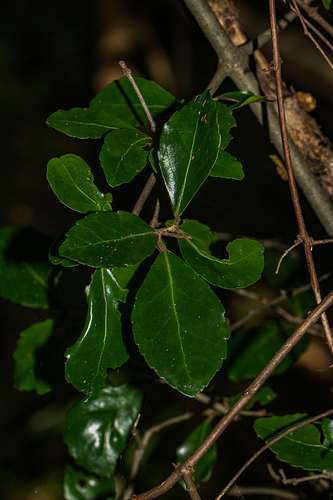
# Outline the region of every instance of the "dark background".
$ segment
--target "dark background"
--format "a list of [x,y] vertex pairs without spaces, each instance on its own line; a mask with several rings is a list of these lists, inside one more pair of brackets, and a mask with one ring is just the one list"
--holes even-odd
[[[55,110],[88,105],[90,99],[108,83],[122,74],[117,62],[124,59],[135,75],[154,80],[179,98],[189,98],[205,89],[215,71],[216,61],[214,53],[181,3],[175,0],[124,0],[50,1],[14,0],[2,6],[0,20],[0,124],[1,198],[0,225],[31,226],[57,237],[76,221],[76,214],[60,204],[48,185],[45,176],[47,163],[51,158],[68,153],[75,153],[83,157],[95,172],[98,166],[98,153],[101,143],[68,138],[45,125],[46,118]],[[66,410],[78,396],[68,387],[64,403],[62,389],[41,397],[30,393],[19,393],[13,389],[13,368],[12,355],[20,330],[45,317],[42,311],[25,309],[2,299],[0,303],[1,325],[0,391],[2,464],[0,468],[0,482],[1,498],[13,500],[57,500],[62,498],[63,465],[67,458],[61,436]],[[208,180],[185,215],[189,218],[198,218],[215,230],[262,238],[273,238],[289,244],[294,240],[297,230],[289,196],[288,186],[277,175],[268,155],[274,152],[268,140],[266,131],[260,128],[247,108],[235,114],[239,126],[232,131],[235,138],[228,149],[244,165],[245,179],[241,182]],[[313,114],[322,126],[325,134],[332,138],[333,73],[303,33],[298,21],[280,36],[284,79],[296,89],[313,93],[319,103]],[[235,1],[243,24],[249,36],[254,37],[268,27],[268,7],[264,1]],[[302,197],[303,206],[312,237],[323,237],[325,232]],[[120,189],[115,195],[115,209],[124,208],[130,210],[135,202],[135,191],[125,199]],[[227,91],[233,88],[228,80],[221,89]],[[146,176],[144,172],[138,179],[138,186],[144,183]],[[270,61],[269,44],[264,50]]]

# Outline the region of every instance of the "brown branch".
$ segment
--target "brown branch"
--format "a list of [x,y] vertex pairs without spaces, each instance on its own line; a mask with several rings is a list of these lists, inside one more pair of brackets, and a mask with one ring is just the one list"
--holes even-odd
[[[291,159],[284,105],[284,99],[282,78],[281,71],[281,60],[278,41],[276,13],[275,8],[275,0],[269,0],[270,20],[272,33],[273,65],[275,72],[277,99],[280,123],[280,127],[284,154],[286,168],[288,173],[288,179],[290,191],[295,213],[299,230],[299,237],[302,241],[313,290],[317,304],[321,302],[321,295],[318,280],[315,269],[312,252],[313,239],[309,237],[306,227],[300,203]],[[333,356],[333,341],[328,321],[326,314],[323,314],[321,318],[325,332],[329,349]]]
[[[208,87],[214,94],[225,77],[229,76],[236,86],[241,90],[249,90],[256,94],[259,93],[258,81],[253,74],[249,65],[246,50],[242,47],[235,47],[223,27],[217,20],[215,15],[205,0],[184,0],[187,6],[191,12],[215,51],[218,59],[217,69]],[[318,183],[307,162],[291,140],[290,148],[296,179],[307,199],[329,236],[333,237],[333,207],[322,187]],[[267,109],[270,138],[281,157],[283,153],[279,121],[271,104],[267,102]],[[259,123],[263,124],[263,118],[260,104],[256,103],[250,106]],[[229,3],[225,0],[224,3]]]
[[288,479],[285,474],[282,468],[279,471],[283,484],[291,484],[294,486],[298,485],[299,483],[306,482],[314,480],[323,479],[329,479],[327,480],[333,481],[333,475],[332,471],[323,470],[322,473],[318,474],[312,474],[308,476],[300,478],[294,478]]
[[311,7],[304,1],[300,0],[296,0],[298,4],[307,14],[307,15],[313,19],[320,25],[333,37],[333,28],[318,12],[317,8],[313,7]]
[[333,302],[333,291],[331,291],[322,302],[313,309],[304,322],[291,336],[274,356],[262,371],[250,385],[239,399],[222,418],[194,453],[184,462],[176,467],[174,471],[163,483],[147,492],[135,496],[132,500],[151,500],[161,495],[169,490],[176,484],[186,471],[188,467],[194,467],[229,425],[248,403],[292,349],[306,333],[309,327],[316,323],[322,314]]
[[333,413],[333,409],[327,411],[315,416],[310,418],[305,421],[300,423],[293,426],[270,441],[254,454],[239,470],[232,479],[216,498],[215,500],[220,500],[226,493],[233,484],[237,481],[240,476],[246,469],[251,464],[266,450],[278,441],[292,432],[296,431],[296,430],[316,421],[325,418]]
[[201,500],[200,496],[195,485],[192,474],[194,473],[194,471],[193,467],[188,467],[187,472],[183,474],[183,479],[185,483],[187,492],[188,492],[191,499],[194,500]]

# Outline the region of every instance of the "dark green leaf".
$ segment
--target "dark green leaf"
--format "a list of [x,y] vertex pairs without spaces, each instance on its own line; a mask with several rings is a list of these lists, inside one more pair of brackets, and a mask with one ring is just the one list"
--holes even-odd
[[83,469],[75,468],[67,464],[64,481],[64,496],[65,500],[95,500],[99,499],[108,500],[114,500],[116,496],[115,485],[113,478],[108,478],[104,477],[100,478],[88,473]]
[[212,168],[209,174],[210,176],[230,179],[241,180],[244,178],[244,174],[243,169],[241,163],[237,161],[235,157],[228,153],[220,149],[218,155],[216,162]]
[[144,168],[147,162],[147,158],[148,152],[142,148],[151,143],[152,139],[148,136],[137,130],[127,130],[117,130],[109,134],[105,137],[103,146],[100,155],[100,163],[104,170],[105,176],[107,181],[110,186],[115,187],[121,184],[129,182]]
[[[146,114],[132,85],[127,78],[122,78],[109,84],[105,87],[103,91],[96,95],[90,103],[90,108],[96,111],[101,110],[113,117],[117,117],[134,126],[138,126],[149,122],[148,121]],[[176,98],[153,82],[139,77],[134,77],[136,82],[154,120],[177,104]]]
[[49,308],[51,299],[50,290],[50,285],[54,272],[54,268],[48,258],[48,254],[52,239],[40,232],[31,228],[21,228],[8,226],[0,229],[0,295],[4,298],[17,302],[24,306],[36,308]]
[[78,262],[66,258],[59,255],[59,249],[62,244],[65,240],[66,236],[63,234],[53,242],[50,248],[49,254],[49,258],[50,262],[54,265],[58,265],[60,264],[64,267],[69,267],[67,268],[78,266]]
[[192,100],[189,104],[174,114],[164,126],[160,141],[160,146],[158,154],[160,167],[170,198],[175,218],[183,212],[207,177],[216,160],[221,140],[217,118],[216,105],[208,90],[206,92]]
[[75,107],[69,110],[59,110],[51,115],[47,119],[46,124],[55,129],[71,137],[76,137],[82,139],[90,138],[95,139],[102,137],[103,134],[113,129],[124,128],[131,128],[133,127],[119,116],[115,116],[103,110],[96,109]]
[[[239,332],[231,337],[229,344],[229,349],[228,358],[225,364],[230,380],[237,381],[243,379],[256,377],[294,331],[296,326],[290,325],[285,325],[278,323],[256,328],[252,328]],[[308,345],[308,337],[303,337],[294,348],[286,357],[275,370],[273,374],[280,374],[285,372],[291,364],[295,362]]]
[[96,393],[101,387],[107,375],[107,368],[118,368],[129,358],[122,338],[121,316],[118,310],[118,301],[125,301],[127,292],[120,287],[110,269],[97,269],[92,278],[92,282],[86,289],[88,304],[88,312],[82,334],[76,343],[65,352],[67,358],[66,367],[66,380],[71,383],[79,390],[90,396]]
[[153,369],[172,386],[184,394],[193,397],[206,387],[221,365],[226,356],[227,346],[226,340],[229,334],[223,307],[218,298],[204,281],[176,255],[162,252],[157,258],[137,294],[132,316],[134,339],[149,366]]
[[231,110],[253,103],[258,102],[262,102],[267,101],[266,96],[260,96],[256,95],[249,91],[236,91],[232,92],[226,93],[219,95],[216,99],[236,101],[228,108]]
[[263,256],[264,248],[259,242],[245,238],[235,240],[228,244],[226,248],[229,254],[229,259],[221,260],[210,255],[203,246],[200,235],[196,233],[197,226],[193,226],[192,221],[187,221],[187,225],[182,230],[187,234],[193,235],[193,239],[179,239],[179,246],[182,254],[187,263],[201,276],[210,283],[221,287],[230,289],[246,287],[254,283],[260,278],[264,265],[264,260]]
[[[320,471],[333,469],[333,451],[332,447],[333,437],[333,422],[329,419],[323,419],[321,423],[322,432],[325,437],[323,441],[319,429],[313,424],[308,424],[292,432],[275,443],[269,448],[276,454],[279,460],[286,462],[295,467],[300,467],[306,470],[318,470]],[[265,418],[260,418],[255,421],[254,428],[258,436],[268,442],[280,434],[309,417],[305,414],[295,414]]]
[[[204,440],[212,430],[211,424],[205,421],[200,424],[186,439],[178,448],[176,451],[176,463],[185,461],[198,447]],[[203,457],[199,461],[195,466],[195,470],[193,476],[196,483],[209,481],[212,471],[217,459],[217,447],[215,442]]]
[[38,353],[46,344],[50,338],[54,327],[54,320],[49,319],[45,321],[33,324],[28,328],[20,333],[20,337],[17,343],[17,347],[13,356],[15,360],[15,369],[14,373],[15,387],[21,391],[27,391],[36,390],[39,395],[52,391],[53,386],[44,379],[39,369],[39,361],[42,362],[39,358]]
[[330,6],[331,0],[322,0],[323,5],[325,8],[325,9],[329,10],[330,8]]
[[90,168],[82,158],[73,154],[69,154],[50,160],[47,166],[47,179],[52,189],[61,202],[68,207],[72,209],[85,214],[90,212],[103,210],[107,211],[111,210],[110,202],[112,201],[112,196],[109,192],[106,196],[100,192],[94,183],[94,177]]
[[[266,405],[272,402],[277,396],[277,395],[271,388],[267,387],[262,387],[251,399],[249,403],[245,407],[246,410],[250,410],[257,402],[262,406]],[[236,395],[228,398],[225,398],[229,407],[232,407],[239,399],[244,393],[240,393]]]
[[118,211],[120,212],[98,212],[91,214],[80,220],[70,230],[66,235],[66,240],[61,246],[59,250],[60,255],[92,267],[102,267],[106,268],[119,267],[135,264],[143,260],[154,252],[155,247],[157,243],[157,234],[151,227],[138,217],[128,212]]
[[227,147],[233,137],[229,132],[231,128],[237,125],[231,109],[229,107],[222,103],[217,102],[216,105],[218,122],[219,126],[219,130],[221,135],[221,140],[220,147],[223,151]]
[[88,399],[82,399],[72,407],[68,413],[64,435],[64,439],[70,454],[75,460],[77,464],[82,466],[90,472],[103,476],[109,477],[113,475],[118,459],[125,446],[129,432],[141,408],[142,400],[141,392],[136,388],[126,385],[118,387],[107,387],[100,390],[100,392]]

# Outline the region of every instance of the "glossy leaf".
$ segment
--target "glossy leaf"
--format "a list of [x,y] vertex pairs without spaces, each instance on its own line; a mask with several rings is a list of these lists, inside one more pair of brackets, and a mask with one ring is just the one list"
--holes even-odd
[[[333,421],[326,418],[321,421],[321,428],[324,439],[322,438],[320,430],[313,424],[308,424],[292,432],[275,443],[269,448],[276,454],[279,460],[286,462],[295,467],[300,467],[306,470],[318,470],[320,471],[333,469],[333,451],[332,447],[333,439]],[[276,416],[268,418],[260,418],[255,421],[254,428],[258,436],[268,442],[295,425],[310,417],[305,414],[295,414],[293,415]]]
[[[198,447],[204,440],[212,430],[211,424],[205,421],[200,424],[186,439],[178,448],[176,451],[176,463],[185,461]],[[212,471],[217,459],[217,447],[215,442],[195,466],[195,470],[193,476],[196,483],[205,482],[211,478]]]
[[[251,399],[245,407],[246,410],[250,410],[257,402],[261,407],[270,403],[275,399],[276,399],[277,395],[270,387],[265,386],[260,389]],[[228,398],[225,398],[227,403],[230,408],[236,403],[243,393],[240,393],[236,395]]]
[[149,366],[172,386],[187,396],[193,397],[206,387],[216,372],[220,369],[227,352],[227,340],[229,333],[223,307],[216,295],[204,281],[176,255],[163,252],[156,259],[138,292],[132,314],[133,329],[135,341]]
[[208,90],[207,91],[192,100],[189,104],[174,114],[164,126],[161,136],[158,155],[160,167],[169,195],[175,218],[183,212],[207,177],[216,160],[221,140],[217,118],[216,104]]
[[13,356],[15,360],[15,368],[14,375],[15,387],[21,391],[27,391],[36,390],[39,395],[52,391],[53,387],[43,376],[43,372],[38,364],[43,360],[39,359],[38,353],[44,348],[51,336],[54,326],[54,320],[49,319],[45,321],[33,324],[28,328],[21,332],[19,340],[17,342],[17,346]]
[[186,224],[181,227],[186,234],[193,235],[193,239],[179,239],[179,246],[182,254],[187,263],[201,276],[210,283],[227,289],[244,288],[254,283],[260,278],[264,265],[264,260],[263,256],[264,248],[259,242],[245,238],[235,240],[228,244],[226,248],[229,254],[229,259],[222,260],[212,256],[207,251],[201,239],[201,233],[197,231],[197,224],[193,224],[192,221],[186,221]]
[[66,380],[71,383],[79,390],[90,396],[96,393],[101,387],[107,375],[107,368],[118,368],[129,358],[122,337],[121,317],[118,309],[118,301],[125,302],[127,291],[121,288],[110,270],[101,268],[96,270],[92,278],[92,282],[86,289],[88,304],[88,311],[86,321],[81,335],[75,344],[64,353],[67,358],[66,366]]
[[66,468],[64,482],[64,496],[65,500],[94,500],[98,499],[109,500],[114,500],[116,496],[115,485],[114,479],[105,477],[99,478],[87,472],[83,469],[74,468],[73,466],[67,464]]
[[83,159],[76,155],[72,154],[69,154],[50,160],[47,166],[47,179],[52,189],[61,202],[68,207],[72,209],[85,214],[90,212],[103,210],[108,211],[112,210],[110,204],[113,196],[109,193],[106,195],[100,192],[94,183],[94,177],[90,168]]
[[107,181],[110,186],[115,187],[121,184],[129,182],[144,168],[147,162],[148,151],[142,149],[153,140],[148,136],[137,130],[116,130],[105,137],[103,146],[100,155],[100,163],[104,170],[105,176]]
[[216,102],[217,117],[219,126],[219,131],[221,136],[221,140],[220,147],[223,151],[228,145],[233,138],[230,133],[230,129],[236,125],[236,121],[233,114],[232,110],[227,106],[223,103]]
[[[294,331],[296,326],[276,322],[276,323],[257,328],[251,328],[237,333],[233,335],[228,344],[229,348],[228,358],[225,364],[229,378],[233,381],[256,377]],[[307,347],[309,342],[307,337],[303,337],[275,370],[273,374],[280,374],[285,372],[291,364],[295,362],[301,354]]]
[[229,107],[230,110],[236,109],[249,104],[257,102],[263,102],[267,101],[266,96],[261,96],[253,94],[251,91],[247,91],[236,91],[222,94],[217,97],[217,99],[236,101],[231,105]]
[[143,260],[154,252],[155,247],[157,243],[157,236],[155,231],[140,218],[128,212],[121,211],[117,212],[98,212],[91,214],[80,220],[70,230],[66,235],[66,239],[59,249],[60,255],[92,267],[102,267],[106,268],[119,267],[135,264]]
[[124,128],[132,128],[132,125],[123,120],[121,116],[116,116],[103,110],[88,108],[82,108],[76,107],[69,110],[59,110],[49,116],[46,122],[47,125],[71,137],[76,137],[82,139],[90,138],[95,139],[102,137],[103,134],[113,129]]
[[82,466],[88,471],[103,476],[112,477],[119,457],[125,447],[129,432],[141,408],[142,400],[141,391],[134,387],[124,385],[119,387],[107,387],[100,390],[100,392],[88,399],[82,399],[73,406],[68,413],[64,435],[64,440],[68,448],[69,453],[73,457],[77,464]]
[[24,306],[45,309],[49,307],[53,299],[52,294],[51,285],[54,269],[48,258],[48,254],[52,239],[37,230],[30,228],[21,228],[8,226],[0,229],[0,294],[2,297],[18,303]]
[[[148,121],[146,114],[134,90],[132,85],[127,78],[124,77],[107,85],[104,90],[97,94],[90,103],[90,108],[96,111],[101,110],[110,115],[118,118],[133,126],[138,126],[149,122]],[[177,104],[176,98],[153,82],[139,77],[134,77],[136,82],[154,120],[173,107]]]
[[244,178],[244,174],[242,166],[240,162],[238,162],[236,158],[227,152],[220,149],[218,153],[217,159],[209,174],[210,176],[230,179],[241,180]]
[[75,261],[59,255],[59,249],[62,244],[65,240],[66,236],[63,234],[55,240],[52,244],[50,248],[49,254],[48,256],[50,261],[53,265],[57,265],[61,264],[63,267],[67,267],[69,268],[73,267],[78,266],[78,262]]

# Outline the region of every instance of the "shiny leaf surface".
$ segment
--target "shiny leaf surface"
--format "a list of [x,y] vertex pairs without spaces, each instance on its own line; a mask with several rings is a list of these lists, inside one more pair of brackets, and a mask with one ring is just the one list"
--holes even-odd
[[48,254],[52,239],[37,230],[30,228],[21,228],[8,226],[0,229],[0,294],[2,297],[18,303],[24,306],[45,309],[49,307],[52,300],[51,288],[54,269],[48,258]]
[[[185,461],[198,447],[204,440],[212,430],[211,424],[205,421],[200,424],[186,439],[178,448],[176,451],[176,463]],[[217,459],[217,447],[215,442],[195,466],[193,477],[196,483],[205,482],[211,478],[212,471]]]
[[183,212],[207,177],[216,160],[221,140],[217,118],[216,105],[208,91],[192,100],[189,104],[173,115],[164,126],[160,141],[160,146],[158,154],[160,167],[169,195],[175,218]]
[[267,101],[266,96],[262,96],[256,95],[249,91],[243,90],[245,91],[236,91],[222,94],[217,97],[217,99],[227,100],[234,101],[229,107],[230,110],[236,109],[249,104],[257,102],[263,102]]
[[107,368],[118,368],[129,358],[122,338],[121,316],[118,310],[118,301],[125,301],[127,292],[121,288],[110,270],[101,268],[96,270],[92,278],[92,282],[86,289],[88,304],[88,311],[86,321],[81,335],[76,343],[65,352],[67,359],[66,366],[66,380],[71,383],[79,390],[90,396],[96,393],[101,387],[107,375]]
[[105,137],[103,146],[100,155],[100,163],[104,170],[105,176],[107,181],[110,186],[115,187],[121,184],[129,182],[144,168],[147,162],[147,158],[148,152],[142,148],[151,143],[152,139],[148,136],[137,130],[116,130]]
[[210,283],[224,288],[231,289],[246,287],[254,283],[260,278],[264,265],[264,257],[263,259],[264,248],[259,242],[245,238],[235,240],[228,244],[226,248],[229,254],[229,259],[221,260],[209,254],[202,241],[202,232],[198,232],[198,224],[193,224],[192,221],[188,221],[180,227],[186,234],[194,236],[192,239],[179,239],[179,246],[182,254],[187,263],[201,276]]
[[73,466],[67,464],[66,468],[64,482],[64,496],[65,500],[95,500],[100,498],[104,500],[114,500],[116,495],[114,478],[108,478],[104,477],[100,478],[88,473],[83,469],[74,468]]
[[220,149],[218,153],[217,159],[209,174],[210,176],[230,179],[241,180],[244,178],[244,174],[243,169],[241,163],[237,161],[237,159],[227,152]]
[[217,116],[221,138],[220,148],[223,150],[228,146],[233,137],[230,133],[230,129],[236,125],[236,121],[234,117],[231,109],[223,103],[216,102]]
[[102,210],[109,211],[111,210],[112,195],[108,192],[107,196],[100,192],[94,183],[94,177],[90,168],[83,159],[76,155],[72,154],[68,154],[58,158],[54,158],[47,164],[47,179],[52,189],[61,202],[68,207],[72,209],[85,214],[90,212]]
[[229,334],[223,306],[208,285],[188,266],[176,255],[162,252],[155,261],[137,294],[132,316],[134,339],[149,366],[155,370],[159,376],[166,380],[170,385],[184,394],[192,397],[199,393],[210,381],[222,364],[227,352],[227,339]]
[[[308,424],[292,432],[275,443],[269,448],[276,454],[279,460],[286,462],[295,467],[300,467],[306,470],[318,470],[320,471],[333,469],[333,451],[332,447],[333,439],[333,421],[325,417],[321,422],[321,429],[324,439],[322,438],[320,430],[313,424]],[[309,417],[307,414],[295,414],[293,415],[276,416],[268,418],[258,418],[254,424],[254,428],[258,436],[268,442],[280,434]]]
[[[229,350],[228,358],[225,363],[229,378],[233,381],[256,377],[294,331],[295,325],[281,324],[279,322],[261,327],[248,329],[233,335],[228,344]],[[303,337],[275,370],[273,374],[280,374],[285,372],[291,364],[295,362],[301,354],[307,347],[309,342],[307,337]]]
[[59,110],[49,116],[46,122],[47,125],[71,137],[76,137],[82,139],[90,138],[95,139],[102,137],[107,132],[113,129],[124,128],[131,128],[133,127],[119,116],[115,116],[103,110],[96,109],[75,107],[69,110]]
[[134,387],[124,385],[119,387],[107,387],[100,390],[100,392],[88,399],[83,398],[70,409],[67,416],[64,437],[69,452],[78,465],[82,466],[88,471],[103,476],[112,477],[119,457],[125,446],[129,432],[141,408],[142,398],[141,391]]
[[120,212],[98,212],[91,214],[80,220],[70,230],[66,235],[66,239],[59,249],[60,255],[89,266],[109,268],[136,264],[144,259],[153,253],[157,242],[157,236],[155,231],[140,218],[128,212],[118,211]]
[[[118,118],[133,126],[137,126],[148,123],[148,119],[132,85],[127,78],[124,77],[109,84],[99,93],[94,97],[90,103],[90,108],[96,111],[101,110],[110,115]],[[171,108],[177,104],[176,98],[153,82],[139,77],[134,77],[136,82],[152,116],[156,119]]]

